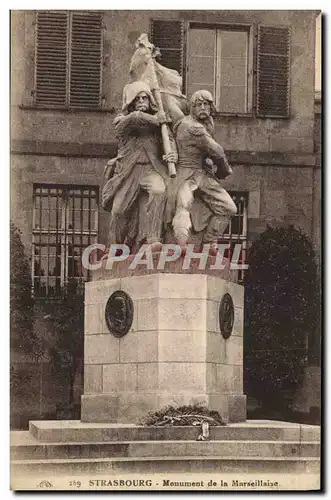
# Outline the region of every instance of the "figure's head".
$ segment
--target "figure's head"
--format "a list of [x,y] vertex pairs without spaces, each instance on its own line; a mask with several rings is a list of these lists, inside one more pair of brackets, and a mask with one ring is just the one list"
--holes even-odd
[[114,301],[113,320],[116,327],[118,328],[122,326],[124,321],[125,321],[126,315],[126,303],[123,297],[116,297]]
[[132,104],[132,107],[134,107],[134,110],[139,111],[148,112],[150,109],[150,99],[149,95],[145,92],[143,91],[138,94],[134,100]]
[[195,92],[191,97],[190,102],[190,113],[193,117],[199,121],[204,122],[209,120],[214,114],[216,110],[213,102],[213,98],[210,92],[205,90],[200,90]]
[[129,113],[133,111],[141,111],[153,114],[157,112],[157,107],[154,98],[150,89],[147,83],[142,81],[136,81],[125,85],[123,92],[123,100],[122,111],[125,113]]

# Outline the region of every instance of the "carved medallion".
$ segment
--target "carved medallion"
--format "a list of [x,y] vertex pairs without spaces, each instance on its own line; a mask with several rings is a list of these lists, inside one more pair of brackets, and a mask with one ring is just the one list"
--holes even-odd
[[133,318],[133,304],[132,300],[129,295],[122,291],[115,291],[109,298],[106,305],[105,312],[105,317],[108,328],[110,332],[116,337],[121,337],[127,334],[132,324]]
[[219,308],[219,321],[220,329],[221,333],[225,339],[229,338],[232,332],[234,323],[234,306],[232,298],[230,294],[226,293],[222,298]]

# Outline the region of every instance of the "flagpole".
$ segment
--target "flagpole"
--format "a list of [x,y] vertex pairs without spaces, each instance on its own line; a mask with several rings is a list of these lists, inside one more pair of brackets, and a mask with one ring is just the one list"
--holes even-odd
[[[153,88],[155,95],[155,99],[160,112],[164,112],[161,94],[156,73],[155,68],[155,61],[153,56],[150,61],[151,63],[151,67],[153,78],[153,84],[154,82]],[[166,155],[172,152],[172,150],[169,137],[169,133],[168,128],[166,122],[161,125],[161,132],[164,149],[164,152]],[[171,178],[176,178],[176,167],[174,162],[168,162],[168,173]]]

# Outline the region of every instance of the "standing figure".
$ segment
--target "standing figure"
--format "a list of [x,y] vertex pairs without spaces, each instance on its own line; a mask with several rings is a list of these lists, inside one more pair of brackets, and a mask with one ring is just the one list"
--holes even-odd
[[161,245],[168,176],[166,162],[170,161],[177,162],[175,143],[172,139],[172,153],[162,156],[162,143],[160,129],[160,125],[166,122],[166,117],[164,113],[158,112],[153,96],[147,83],[138,81],[129,84],[124,88],[122,114],[115,118],[115,131],[118,142],[118,153],[115,159],[110,160],[106,167],[102,192],[102,207],[111,213],[110,222],[109,243],[125,243],[132,247],[136,244],[143,242],[151,244],[153,250],[158,249]]
[[[205,221],[203,243],[210,243],[215,249],[218,240],[226,228],[231,217],[237,213],[237,207],[228,193],[220,184],[220,180],[229,176],[233,172],[228,163],[223,148],[213,139],[214,125],[212,116],[215,110],[212,95],[207,91],[203,90],[193,93],[190,102],[190,114],[182,119],[176,126],[176,139],[178,150],[178,163],[177,168],[178,186],[175,215],[172,222],[175,238],[182,247],[187,243],[192,225],[192,207],[197,196],[208,209],[208,216]],[[198,219],[201,214],[201,210],[197,210]]]

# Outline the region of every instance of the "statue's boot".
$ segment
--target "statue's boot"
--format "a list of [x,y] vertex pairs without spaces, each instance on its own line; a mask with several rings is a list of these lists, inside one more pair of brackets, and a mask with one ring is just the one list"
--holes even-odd
[[210,243],[209,255],[210,254],[212,256],[216,256],[216,255],[218,252],[218,244],[217,242],[214,242]]
[[177,242],[182,248],[186,246],[189,238],[190,230],[192,226],[190,215],[187,209],[181,208],[177,208],[172,224],[175,238]]
[[210,220],[204,235],[202,244],[210,244],[209,255],[215,256],[218,252],[218,240],[221,238],[229,223],[229,217],[217,215],[214,215]]
[[159,241],[154,241],[150,243],[149,242],[152,253],[160,252],[162,249],[162,243]]

